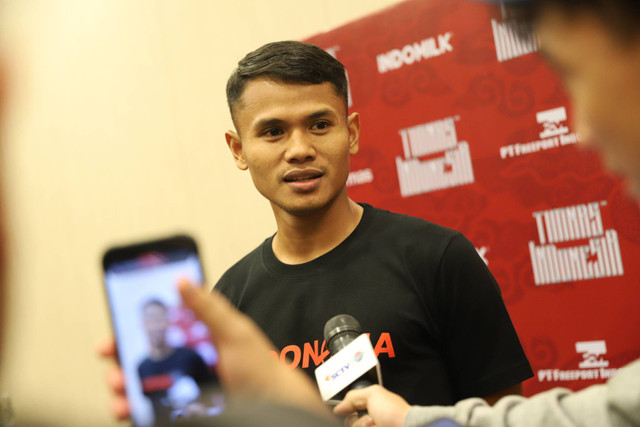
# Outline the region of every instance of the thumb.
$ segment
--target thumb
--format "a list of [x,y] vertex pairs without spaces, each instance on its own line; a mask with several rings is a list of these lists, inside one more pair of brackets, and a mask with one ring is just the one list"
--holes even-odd
[[211,332],[214,338],[224,338],[227,333],[232,327],[231,323],[238,320],[239,314],[226,298],[218,292],[214,290],[209,292],[202,287],[197,287],[192,284],[186,279],[181,279],[178,285],[178,289],[184,302],[194,313],[199,319],[205,323]]
[[366,410],[369,396],[371,391],[369,387],[362,389],[352,390],[347,393],[343,401],[336,405],[333,410],[335,414],[342,415],[346,415],[357,411]]

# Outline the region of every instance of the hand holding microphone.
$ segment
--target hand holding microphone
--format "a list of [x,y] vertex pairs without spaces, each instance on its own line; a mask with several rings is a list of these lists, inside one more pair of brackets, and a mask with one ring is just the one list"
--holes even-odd
[[374,425],[378,427],[400,427],[402,426],[411,406],[400,396],[387,390],[379,385],[374,385],[366,388],[349,391],[343,400],[338,405],[334,407],[334,413],[338,415],[347,415],[357,412],[359,413],[364,412],[367,416],[358,418],[350,427],[361,427]]
[[[360,338],[363,342],[362,347],[355,348],[355,354],[352,363],[359,363],[359,352],[366,352],[371,345],[369,338],[365,339],[358,321],[352,316],[346,314],[342,314],[333,317],[325,324],[324,331],[324,338],[331,355],[334,357],[339,357],[340,352]],[[373,367],[372,370],[368,371],[349,385],[345,391],[367,387],[371,385],[381,383],[379,373]],[[371,348],[374,359],[377,365],[377,357]],[[364,341],[368,342],[368,347]]]
[[[323,401],[330,401],[341,400],[348,391],[363,389],[374,384],[381,384],[380,366],[368,336],[362,333],[360,325],[356,319],[349,315],[342,314],[331,318],[326,324],[324,330],[324,337],[332,358],[316,369],[315,374]],[[358,417],[366,416],[366,408],[353,408],[358,410]]]

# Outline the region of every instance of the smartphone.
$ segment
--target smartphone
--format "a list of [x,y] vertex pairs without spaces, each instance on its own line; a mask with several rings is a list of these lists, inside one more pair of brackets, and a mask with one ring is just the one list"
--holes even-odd
[[110,248],[104,254],[102,259],[105,287],[118,351],[118,357],[125,376],[125,390],[130,406],[133,425],[139,427],[165,425],[185,419],[215,416],[221,413],[224,407],[224,394],[216,373],[217,352],[210,339],[208,330],[182,302],[176,285],[183,277],[195,284],[204,284],[204,274],[194,239],[183,234],[166,238]]

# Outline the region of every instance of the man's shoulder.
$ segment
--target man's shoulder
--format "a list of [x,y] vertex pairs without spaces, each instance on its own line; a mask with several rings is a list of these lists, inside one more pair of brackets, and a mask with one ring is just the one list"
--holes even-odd
[[400,232],[409,236],[414,236],[418,238],[427,234],[433,239],[449,241],[457,236],[461,236],[460,232],[450,228],[437,224],[425,219],[410,215],[391,211],[380,208],[369,206],[375,219],[376,227],[394,233]]
[[422,274],[426,271],[435,271],[446,261],[451,265],[459,266],[470,262],[476,265],[479,258],[475,247],[461,232],[418,217],[377,208],[371,208],[373,220],[370,227],[369,237],[364,238],[366,246],[372,251],[403,258],[407,265],[412,266],[418,274]]

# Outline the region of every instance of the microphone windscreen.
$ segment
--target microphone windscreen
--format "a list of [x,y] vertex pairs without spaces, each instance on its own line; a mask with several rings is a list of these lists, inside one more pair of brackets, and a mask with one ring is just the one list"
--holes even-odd
[[345,314],[341,314],[335,316],[327,321],[324,328],[324,338],[331,355],[335,354],[360,335],[362,334],[359,322],[352,316]]

